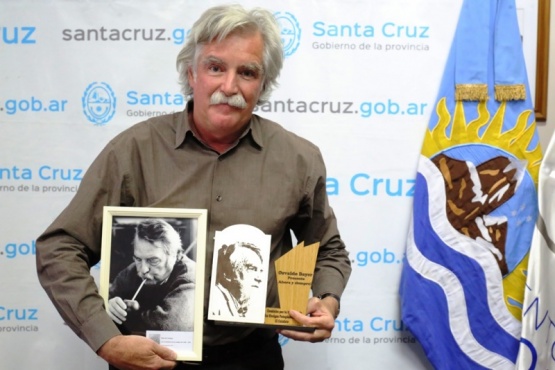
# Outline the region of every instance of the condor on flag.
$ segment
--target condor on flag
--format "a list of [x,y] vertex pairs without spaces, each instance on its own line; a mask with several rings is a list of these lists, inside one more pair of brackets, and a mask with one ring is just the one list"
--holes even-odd
[[537,212],[536,184],[542,155],[535,127],[535,119],[528,86],[514,0],[464,0],[435,108],[426,131],[418,166],[413,211],[400,287],[402,318],[407,327],[420,342],[428,358],[436,369],[514,369],[519,347],[526,268]]

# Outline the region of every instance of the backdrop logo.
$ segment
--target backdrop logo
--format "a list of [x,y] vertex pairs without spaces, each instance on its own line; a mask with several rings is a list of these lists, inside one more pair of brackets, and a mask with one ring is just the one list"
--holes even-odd
[[285,58],[295,53],[300,44],[301,30],[300,26],[297,20],[291,13],[287,12],[282,13],[277,11],[274,15],[280,26],[281,30],[281,38],[283,46]]
[[89,121],[93,122],[94,124],[101,125],[110,121],[115,113],[116,103],[115,95],[111,87],[107,83],[101,82],[94,82],[87,87],[82,98],[83,111]]

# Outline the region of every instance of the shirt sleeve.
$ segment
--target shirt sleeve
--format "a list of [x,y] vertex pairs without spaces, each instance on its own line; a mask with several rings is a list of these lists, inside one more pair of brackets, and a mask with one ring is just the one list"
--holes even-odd
[[96,352],[107,340],[121,333],[105,311],[104,302],[90,273],[90,268],[99,262],[101,253],[102,219],[104,205],[121,205],[125,197],[125,176],[119,166],[117,157],[110,143],[99,155],[88,169],[75,196],[65,209],[36,241],[36,259],[38,279],[56,308],[69,327]]
[[332,293],[340,297],[344,291],[352,270],[350,260],[344,243],[340,236],[335,215],[329,203],[326,188],[326,171],[324,162],[320,151],[316,149],[309,171],[306,182],[305,198],[292,227],[298,240],[305,240],[305,245],[320,242],[312,288],[314,296],[326,293]]

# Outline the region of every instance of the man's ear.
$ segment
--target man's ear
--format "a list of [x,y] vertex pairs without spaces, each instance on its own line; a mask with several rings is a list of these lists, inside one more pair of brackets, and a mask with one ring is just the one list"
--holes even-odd
[[189,84],[191,87],[192,89],[194,85],[196,80],[192,65],[187,68],[187,76]]

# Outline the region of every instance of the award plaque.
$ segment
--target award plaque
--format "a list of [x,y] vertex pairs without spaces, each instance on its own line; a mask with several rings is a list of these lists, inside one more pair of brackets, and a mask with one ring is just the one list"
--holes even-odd
[[[271,237],[255,227],[248,225],[234,225],[216,233],[212,270],[208,311],[208,318],[222,324],[283,328],[304,331],[314,331],[314,328],[304,326],[293,319],[289,314],[289,310],[295,310],[306,314],[307,304],[309,300],[319,243],[306,246],[301,243],[275,261],[275,276],[269,276]],[[278,289],[279,307],[266,307],[268,279],[275,279]]]
[[266,307],[264,324],[306,331],[313,331],[314,328],[304,327],[290,316],[288,310],[295,310],[306,314],[306,310],[313,278],[319,243],[315,243],[305,247],[303,242],[276,260],[275,266],[280,306],[279,308],[272,308]]

